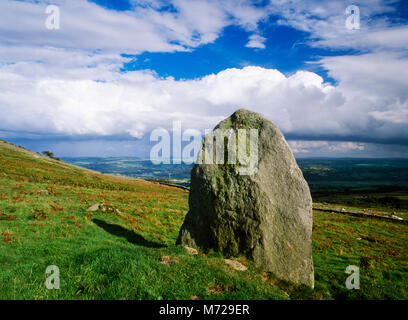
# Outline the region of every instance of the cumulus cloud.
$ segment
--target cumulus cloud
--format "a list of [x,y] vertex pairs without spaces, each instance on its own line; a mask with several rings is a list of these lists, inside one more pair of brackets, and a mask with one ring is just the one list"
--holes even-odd
[[[160,78],[152,71],[135,71],[123,73],[110,69],[111,63],[99,68],[93,77],[80,71],[74,76],[69,72],[58,77],[49,77],[45,67],[32,61],[0,66],[0,111],[2,115],[0,130],[72,136],[89,135],[103,136],[122,135],[140,138],[153,128],[162,127],[171,130],[173,120],[181,120],[184,128],[210,129],[219,121],[239,108],[248,108],[265,114],[277,124],[289,137],[302,136],[311,138],[326,136],[339,140],[346,138],[376,139],[408,137],[407,129],[395,127],[395,114],[402,108],[385,102],[395,100],[395,93],[377,90],[377,94],[382,97],[384,103],[380,104],[370,89],[358,91],[362,96],[358,97],[344,79],[336,86],[325,83],[321,77],[311,72],[299,71],[288,77],[277,70],[251,66],[240,69],[229,69],[194,80],[176,80],[172,78]],[[382,126],[372,125],[381,119]]]
[[403,54],[392,52],[375,52],[356,56],[346,56],[328,57],[321,60],[322,65],[329,71],[329,75],[338,80],[337,89],[345,94],[348,98],[341,111],[341,116],[350,128],[365,128],[359,132],[368,138],[377,136],[385,139],[395,139],[399,136],[400,142],[407,143],[406,139],[408,134],[408,120],[407,116],[408,98],[408,57]]
[[266,38],[256,34],[249,36],[249,40],[247,44],[246,43],[246,47],[253,48],[261,49],[265,49],[265,43],[267,39]]

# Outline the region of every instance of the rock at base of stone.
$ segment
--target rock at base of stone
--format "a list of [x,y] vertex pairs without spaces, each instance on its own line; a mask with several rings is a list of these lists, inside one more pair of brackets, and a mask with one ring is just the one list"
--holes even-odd
[[234,269],[240,271],[246,271],[247,269],[248,268],[239,262],[234,260],[228,259],[224,259],[225,263],[229,265]]
[[198,255],[198,251],[197,249],[186,246],[185,247],[185,248],[188,253],[188,254],[193,255]]
[[94,212],[99,210],[101,206],[101,204],[95,204],[93,205],[86,210],[89,212]]

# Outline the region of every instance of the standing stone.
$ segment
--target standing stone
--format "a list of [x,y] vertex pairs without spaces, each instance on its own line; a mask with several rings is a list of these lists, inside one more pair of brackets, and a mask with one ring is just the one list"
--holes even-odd
[[[224,132],[229,132],[224,140],[226,146],[228,142],[239,141],[237,132],[241,129],[257,129],[257,141],[256,168],[245,173],[239,158],[235,163],[224,154],[224,164],[206,164],[205,138],[196,164],[191,171],[191,182],[189,200],[189,210],[179,233],[177,243],[194,248],[211,249],[221,252],[228,257],[244,255],[258,266],[275,274],[279,278],[297,284],[304,284],[310,287],[314,287],[314,272],[312,256],[312,200],[309,189],[286,141],[277,126],[262,115],[244,109],[240,109],[217,125],[213,131],[220,129]],[[247,152],[251,153],[249,142],[243,141]],[[215,152],[220,151],[218,147],[214,147]],[[225,151],[234,150],[229,146]],[[248,141],[252,140],[247,133]]]

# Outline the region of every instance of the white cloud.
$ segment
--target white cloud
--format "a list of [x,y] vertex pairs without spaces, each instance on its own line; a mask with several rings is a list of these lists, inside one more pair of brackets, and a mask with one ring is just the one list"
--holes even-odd
[[328,57],[321,60],[322,65],[329,71],[329,75],[338,81],[337,89],[347,97],[347,101],[342,108],[339,115],[349,127],[361,135],[391,139],[399,136],[402,143],[408,136],[408,116],[407,112],[408,106],[408,59],[406,55],[393,52],[376,52],[355,56],[348,56]]
[[[252,6],[249,1],[235,0],[217,1],[191,0],[175,0],[171,2],[175,10],[158,10],[170,4],[166,1],[135,1],[135,6],[126,11],[109,10],[98,5],[84,0],[69,1],[65,0],[57,0],[52,2],[60,8],[61,25],[59,30],[48,30],[45,25],[46,16],[45,9],[49,2],[44,0],[30,2],[3,0],[0,4],[0,42],[11,50],[20,50],[19,57],[23,56],[24,51],[19,46],[40,48],[51,47],[91,51],[119,54],[121,53],[136,54],[146,51],[153,52],[163,52],[186,51],[201,45],[213,42],[227,25],[235,24],[247,30],[253,31],[257,29],[257,24],[265,15],[264,11]],[[30,53],[26,52],[25,59],[30,59]]]
[[345,141],[321,141],[292,140],[288,142],[296,158],[330,157],[345,157],[368,158],[385,158],[383,157],[406,158],[408,155],[408,145],[379,144],[377,143],[364,143]]
[[[0,22],[0,40],[9,47],[22,45],[27,46],[43,47],[74,48],[78,50],[99,50],[117,53],[123,52],[136,54],[146,50],[151,51],[167,51],[184,50],[183,46],[187,45],[182,37],[175,37],[173,33],[159,24],[149,21],[144,17],[149,16],[149,9],[133,12],[121,12],[105,9],[93,3],[83,0],[71,1],[61,0],[54,3],[60,7],[61,26],[59,30],[48,30],[45,25],[46,16],[45,9],[48,3],[44,1],[32,3],[6,0],[0,2],[1,17]],[[170,44],[171,40],[180,42],[180,44]]]
[[328,141],[312,141],[294,140],[290,140],[292,141],[288,141],[288,143],[295,154],[300,153],[309,153],[311,148],[312,149],[327,147],[328,145]]
[[408,100],[406,100],[402,105],[398,100],[397,104],[399,104],[394,108],[390,110],[382,111],[374,111],[370,113],[370,117],[371,116],[375,119],[382,122],[386,122],[396,124],[408,125]]
[[342,153],[346,154],[351,152],[349,151],[364,151],[367,145],[363,143],[350,142],[344,141],[314,141],[296,140],[292,140],[288,142],[292,150],[296,154],[305,154],[309,155],[311,153],[319,154],[330,153]]
[[343,151],[343,152],[351,150],[359,150],[361,151],[365,149],[365,145],[361,143],[349,142],[340,142],[340,143],[332,145],[329,148],[330,151]]
[[249,40],[247,44],[246,43],[246,47],[252,48],[265,49],[265,43],[267,39],[266,38],[256,34],[249,36]]
[[[375,88],[377,92],[373,94],[371,85],[377,85],[377,80],[356,91],[337,73],[340,83],[337,87],[324,83],[322,78],[315,73],[300,71],[288,77],[277,70],[258,67],[246,67],[242,69],[230,69],[198,79],[177,81],[172,78],[160,78],[151,71],[137,71],[121,73],[111,67],[116,65],[109,60],[103,60],[94,75],[88,74],[81,68],[65,72],[53,77],[48,76],[48,67],[32,61],[0,66],[0,112],[2,116],[0,130],[62,135],[128,135],[140,138],[151,129],[159,127],[171,128],[173,120],[181,120],[184,128],[210,129],[219,121],[239,108],[248,108],[265,114],[272,120],[288,135],[319,136],[332,136],[340,140],[345,137],[357,136],[376,139],[408,137],[408,130],[394,125],[399,112],[405,112],[403,107],[385,103],[395,101],[395,92],[386,93],[386,88]],[[400,91],[401,100],[406,92]],[[396,83],[389,83],[396,90]],[[372,125],[381,120],[381,125]],[[326,63],[336,63],[332,60]]]
[[[309,39],[308,44],[312,46],[321,46],[331,48],[351,48],[361,50],[381,48],[397,49],[406,48],[408,43],[408,30],[406,26],[393,25],[387,15],[395,13],[396,8],[395,3],[398,1],[370,0],[362,1],[357,3],[347,0],[333,0],[329,1],[311,0],[307,1],[297,0],[271,0],[268,9],[269,13],[279,15],[278,24],[287,25],[299,30],[306,31],[309,35]],[[346,8],[350,5],[357,5],[360,13],[360,29],[356,30],[349,30],[346,26]]]

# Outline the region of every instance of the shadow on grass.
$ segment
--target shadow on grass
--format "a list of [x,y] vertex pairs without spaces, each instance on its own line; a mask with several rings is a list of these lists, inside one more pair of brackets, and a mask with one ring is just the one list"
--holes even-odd
[[130,243],[151,248],[159,248],[166,247],[165,245],[150,241],[147,240],[140,235],[121,226],[114,224],[109,224],[102,220],[96,219],[91,220],[98,226],[114,236],[123,237]]

